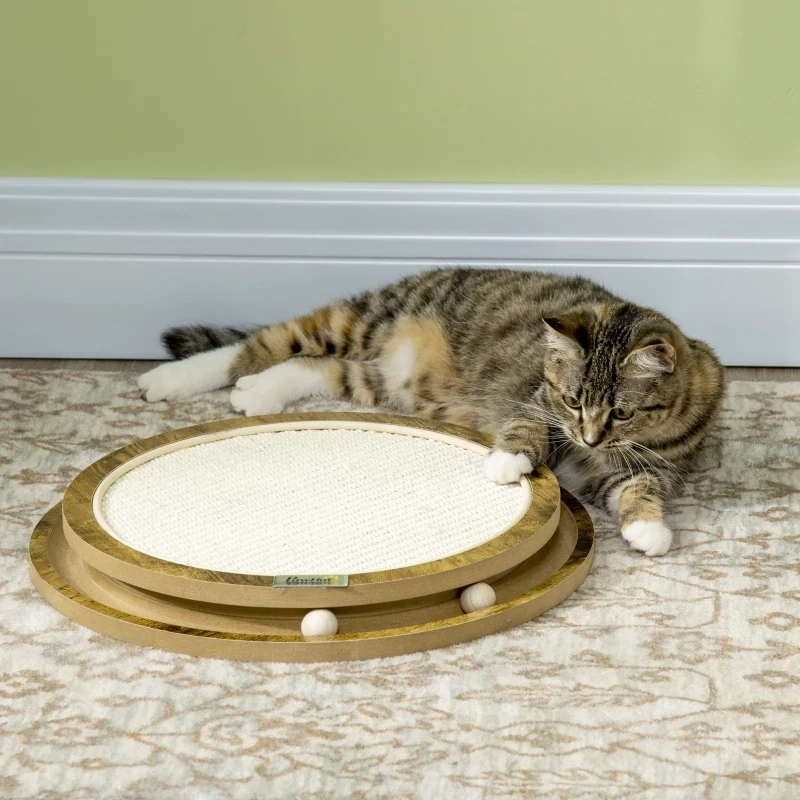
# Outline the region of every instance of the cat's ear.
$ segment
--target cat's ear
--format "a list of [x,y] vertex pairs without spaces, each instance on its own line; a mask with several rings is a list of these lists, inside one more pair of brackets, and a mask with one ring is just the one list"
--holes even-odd
[[677,361],[677,353],[673,345],[661,337],[650,337],[637,346],[623,361],[623,366],[630,366],[637,377],[656,377],[674,372]]
[[546,327],[547,341],[549,347],[572,354],[579,353],[584,356],[590,349],[590,329],[592,321],[591,312],[584,310],[578,310],[557,316],[544,318],[543,321]]

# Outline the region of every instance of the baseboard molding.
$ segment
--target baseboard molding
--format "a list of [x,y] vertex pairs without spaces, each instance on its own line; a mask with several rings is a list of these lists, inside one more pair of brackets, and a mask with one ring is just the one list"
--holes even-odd
[[793,189],[274,184],[73,180],[0,179],[0,352],[1,356],[148,358],[159,357],[158,332],[166,325],[189,321],[270,323],[333,299],[432,266],[444,264],[502,265],[585,274],[634,301],[656,306],[677,320],[690,335],[710,340],[728,365],[800,366],[800,316],[795,311],[800,293],[800,190]]
[[782,263],[800,260],[800,190],[574,187],[202,183],[196,182],[5,180],[0,180],[0,253],[33,253],[224,257],[479,259],[498,260],[609,260]]

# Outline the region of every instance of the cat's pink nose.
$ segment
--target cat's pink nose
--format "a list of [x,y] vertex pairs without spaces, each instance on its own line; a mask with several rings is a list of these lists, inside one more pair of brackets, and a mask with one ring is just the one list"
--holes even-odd
[[595,447],[603,440],[604,436],[604,431],[590,431],[583,434],[583,440],[587,445],[591,447]]

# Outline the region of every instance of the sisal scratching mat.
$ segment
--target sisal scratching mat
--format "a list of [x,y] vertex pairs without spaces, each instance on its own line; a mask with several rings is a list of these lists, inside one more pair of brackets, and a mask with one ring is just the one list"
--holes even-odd
[[485,479],[481,466],[488,439],[475,431],[408,418],[363,414],[295,414],[214,422],[174,431],[129,445],[91,465],[72,482],[61,503],[45,515],[33,533],[30,546],[31,577],[42,596],[66,616],[97,631],[135,643],[203,656],[274,661],[319,661],[379,657],[450,645],[520,624],[561,602],[580,585],[592,564],[593,534],[590,517],[545,468],[511,486],[498,486]]

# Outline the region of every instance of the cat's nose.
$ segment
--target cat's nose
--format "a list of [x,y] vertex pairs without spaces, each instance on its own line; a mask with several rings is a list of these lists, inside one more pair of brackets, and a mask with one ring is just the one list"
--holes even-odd
[[595,447],[600,444],[604,437],[604,431],[589,431],[584,433],[583,434],[583,440],[585,444],[591,447]]

